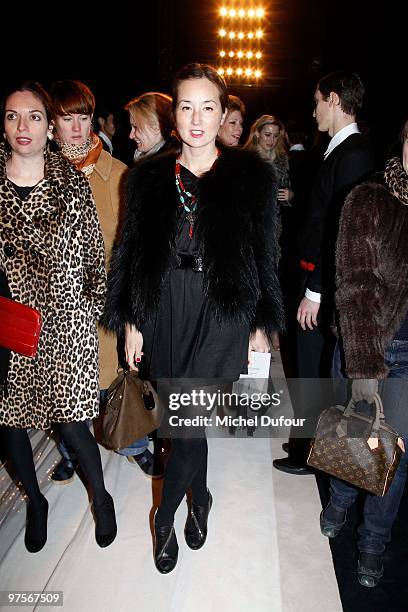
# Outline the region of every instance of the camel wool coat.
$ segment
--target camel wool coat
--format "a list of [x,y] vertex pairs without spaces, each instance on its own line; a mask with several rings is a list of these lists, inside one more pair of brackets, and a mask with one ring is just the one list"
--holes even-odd
[[0,424],[14,427],[46,429],[54,422],[82,421],[97,416],[99,411],[98,358],[98,342],[96,324],[104,306],[106,283],[103,240],[89,183],[84,175],[59,153],[47,153],[45,161],[45,176],[33,189],[25,199],[21,199],[13,185],[7,178],[5,168],[7,153],[0,144],[0,268],[6,276],[13,299],[39,310],[42,316],[42,326],[37,353],[33,359],[12,352],[7,380],[8,391],[0,399]]
[[[105,247],[105,264],[108,269],[118,224],[121,194],[121,185],[123,176],[127,169],[126,165],[113,157],[103,149],[89,178],[90,183],[95,202]],[[100,389],[107,389],[117,375],[118,362],[116,334],[108,332],[98,325],[100,368]]]

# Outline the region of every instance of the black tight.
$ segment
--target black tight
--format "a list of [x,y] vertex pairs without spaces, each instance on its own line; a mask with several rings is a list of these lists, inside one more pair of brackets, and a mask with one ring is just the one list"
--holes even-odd
[[195,504],[204,506],[208,503],[207,482],[207,462],[208,450],[207,439],[203,438],[178,438],[172,439],[171,453],[166,468],[163,485],[161,504],[157,512],[156,519],[158,524],[165,525],[172,524],[174,520],[174,515],[188,489],[191,487],[192,499]]
[[[56,425],[61,436],[68,445],[73,448],[77,456],[79,464],[87,480],[91,486],[95,502],[103,502],[105,498],[105,488],[99,450],[95,439],[84,422],[72,422],[70,423],[60,423]],[[11,427],[2,427],[5,449],[17,476],[24,488],[26,494],[34,506],[41,503],[41,496],[35,471],[32,449],[26,429]]]
[[5,450],[18,479],[22,483],[25,493],[34,507],[41,505],[42,498],[36,476],[34,463],[32,449],[27,430],[13,427],[2,427],[2,437],[4,441]]
[[106,492],[104,483],[102,467],[99,449],[95,439],[85,422],[71,422],[69,423],[58,423],[57,425],[60,436],[69,447],[73,449],[81,469],[92,489],[93,498],[96,502],[103,503]]

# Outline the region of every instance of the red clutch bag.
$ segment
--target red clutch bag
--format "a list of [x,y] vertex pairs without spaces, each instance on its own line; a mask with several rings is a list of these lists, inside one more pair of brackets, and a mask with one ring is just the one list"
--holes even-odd
[[41,314],[37,310],[15,301],[4,297],[0,297],[0,346],[28,357],[32,357],[36,354],[41,326]]

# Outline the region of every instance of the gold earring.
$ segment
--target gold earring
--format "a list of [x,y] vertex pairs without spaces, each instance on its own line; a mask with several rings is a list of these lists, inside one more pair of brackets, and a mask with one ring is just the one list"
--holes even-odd
[[52,141],[54,137],[52,129],[49,129],[47,135],[48,140]]

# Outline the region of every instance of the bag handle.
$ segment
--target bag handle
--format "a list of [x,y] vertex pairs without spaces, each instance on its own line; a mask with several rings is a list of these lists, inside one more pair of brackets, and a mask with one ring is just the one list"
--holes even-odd
[[[378,438],[380,425],[385,422],[382,400],[378,393],[374,394],[375,415],[372,424],[370,437]],[[356,402],[351,398],[343,413],[341,420],[336,429],[337,437],[344,437],[347,435],[348,421],[349,417],[355,413]]]

